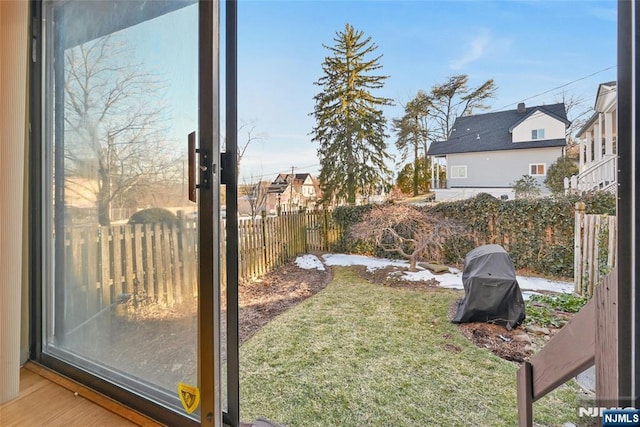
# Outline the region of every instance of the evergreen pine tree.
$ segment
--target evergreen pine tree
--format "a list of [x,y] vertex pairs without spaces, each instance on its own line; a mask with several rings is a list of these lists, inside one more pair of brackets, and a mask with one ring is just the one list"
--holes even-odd
[[322,91],[314,97],[315,107],[312,115],[317,120],[312,132],[312,141],[319,143],[318,154],[321,167],[319,177],[325,201],[343,200],[350,204],[355,204],[357,195],[366,195],[374,188],[385,184],[389,179],[390,171],[385,162],[390,160],[385,140],[387,123],[381,108],[386,105],[392,105],[392,99],[374,96],[373,91],[382,88],[388,76],[371,74],[382,67],[379,63],[381,56],[369,57],[378,48],[362,31],[356,30],[347,23],[343,32],[336,32],[335,46],[322,45],[332,53],[324,59],[322,66],[324,74],[315,84],[321,87]]

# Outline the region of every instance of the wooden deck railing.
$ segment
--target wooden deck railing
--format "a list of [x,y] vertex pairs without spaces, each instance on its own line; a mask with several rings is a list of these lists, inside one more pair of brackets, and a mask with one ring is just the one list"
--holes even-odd
[[610,407],[618,405],[618,377],[617,368],[618,364],[617,341],[617,269],[613,269],[597,287],[590,302],[563,327],[529,362],[523,362],[517,373],[518,421],[519,427],[533,427],[533,403],[594,364],[596,368],[596,407]]

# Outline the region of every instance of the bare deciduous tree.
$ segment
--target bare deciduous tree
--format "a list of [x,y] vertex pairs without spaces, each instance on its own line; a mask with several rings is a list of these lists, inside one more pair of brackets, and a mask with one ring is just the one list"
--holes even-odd
[[415,271],[418,260],[443,260],[442,246],[449,237],[462,232],[462,227],[450,219],[429,215],[414,208],[406,205],[386,205],[380,207],[376,207],[364,216],[363,220],[352,227],[350,233],[353,238],[360,239],[371,239],[384,251],[396,253],[409,260],[410,264],[409,271]]
[[255,135],[256,127],[255,123],[251,121],[252,122],[242,122],[238,129],[238,135],[243,134],[243,136],[238,138],[242,141],[238,145],[237,167],[239,174],[240,164],[241,160],[242,160],[247,149],[252,142],[258,141],[263,138],[259,135]]
[[245,196],[248,204],[249,204],[250,214],[252,218],[255,218],[259,212],[266,208],[267,197],[270,184],[269,182],[257,180],[252,175],[248,180],[244,179],[244,184],[240,190],[241,195]]
[[166,107],[161,100],[162,83],[153,75],[144,71],[142,65],[134,61],[135,52],[116,36],[111,35],[68,49],[65,53],[65,172],[67,180],[76,180],[76,187],[86,185],[86,193],[94,192],[98,211],[98,222],[102,225],[110,225],[112,204],[118,207],[135,204],[142,194],[158,183],[175,183],[181,180],[181,165],[176,154],[166,138]]
[[[237,173],[240,174],[240,165],[247,149],[252,143],[262,140],[263,138],[262,134],[256,132],[257,126],[253,120],[247,121],[241,120],[241,122],[237,129]],[[222,142],[222,151],[226,151],[226,135]]]
[[594,112],[593,107],[585,105],[585,98],[570,94],[566,91],[562,91],[560,99],[556,101],[564,103],[567,117],[572,123],[566,128],[567,148],[567,156],[573,159],[577,159],[579,156],[579,151],[578,142],[575,137],[576,133],[584,126]]

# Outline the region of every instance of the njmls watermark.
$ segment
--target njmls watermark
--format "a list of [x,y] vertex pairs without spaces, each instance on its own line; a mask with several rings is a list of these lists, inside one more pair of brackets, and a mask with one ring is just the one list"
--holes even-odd
[[637,410],[636,408],[630,407],[622,408],[624,407],[578,407],[578,417],[603,417],[604,411],[611,410]]
[[627,426],[632,427],[636,426],[640,427],[640,410],[632,407],[620,408],[622,407],[580,407],[578,410],[579,417],[598,417],[602,418],[602,426]]

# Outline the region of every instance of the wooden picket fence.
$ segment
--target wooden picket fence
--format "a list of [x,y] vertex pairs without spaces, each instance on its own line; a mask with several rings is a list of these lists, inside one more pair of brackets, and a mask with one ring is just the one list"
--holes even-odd
[[[255,219],[239,219],[238,224],[239,250],[239,276],[241,281],[259,277],[276,267],[283,264],[301,254],[312,252],[329,251],[338,240],[340,235],[340,229],[331,219],[331,215],[325,211],[310,211],[312,212],[289,213],[274,217],[268,217],[264,215]],[[223,249],[226,241],[226,234],[223,240]],[[224,262],[222,276],[225,277]]]
[[[95,227],[86,226],[69,228],[65,231],[65,298],[68,312],[74,314],[75,324],[112,305],[123,302],[141,303],[150,302],[172,305],[197,297],[197,232],[195,220],[186,220],[180,212],[176,226],[159,223],[154,224],[118,225]],[[264,216],[253,219],[240,219],[238,228],[239,244],[239,277],[241,282],[258,277],[300,255],[309,252],[330,250],[340,237],[340,229],[333,223],[331,214],[323,211],[284,214],[277,217]],[[226,268],[226,239],[224,219],[221,228],[221,277],[225,286]]]
[[594,292],[594,286],[598,283],[615,267],[617,256],[617,220],[616,216],[585,214],[584,203],[578,203],[576,207],[575,220],[574,276],[575,292],[582,295],[592,296]]

